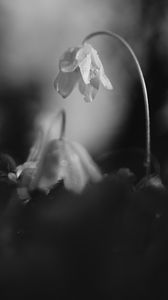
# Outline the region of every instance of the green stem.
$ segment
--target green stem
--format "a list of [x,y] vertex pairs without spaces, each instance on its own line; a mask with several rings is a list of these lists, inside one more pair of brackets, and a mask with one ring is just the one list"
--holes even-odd
[[149,176],[151,171],[151,146],[150,127],[150,121],[149,104],[147,90],[143,74],[138,60],[134,52],[126,40],[119,35],[113,32],[109,31],[96,31],[98,32],[94,32],[85,37],[85,38],[82,43],[83,44],[85,43],[92,38],[96,36],[102,35],[106,35],[117,39],[118,40],[125,46],[132,56],[133,59],[135,63],[139,74],[143,92],[145,109],[146,121],[146,160],[145,164],[146,170],[146,176]]

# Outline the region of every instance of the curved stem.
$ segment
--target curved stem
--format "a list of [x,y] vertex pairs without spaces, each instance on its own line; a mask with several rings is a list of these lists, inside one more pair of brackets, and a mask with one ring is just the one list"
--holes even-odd
[[147,90],[143,74],[138,60],[134,52],[126,40],[119,35],[113,32],[109,31],[96,31],[98,32],[94,32],[85,37],[85,38],[82,43],[83,44],[85,43],[92,38],[96,36],[102,35],[106,35],[117,39],[118,40],[125,46],[132,56],[133,59],[135,63],[139,74],[143,92],[145,109],[146,121],[146,160],[145,164],[146,170],[146,176],[148,176],[150,175],[151,163],[151,153],[150,126],[150,121],[149,104]]
[[62,109],[59,113],[57,117],[58,117],[60,113],[61,116],[62,118],[61,122],[62,120],[61,125],[60,135],[59,139],[60,139],[64,138],[65,134],[66,122],[66,115],[65,110]]
[[47,136],[49,136],[49,134],[53,127],[53,123],[54,125],[56,121],[60,118],[61,118],[61,122],[60,133],[58,139],[60,139],[64,138],[65,134],[66,122],[66,114],[64,109],[62,109],[58,112],[59,113],[55,115],[49,127]]

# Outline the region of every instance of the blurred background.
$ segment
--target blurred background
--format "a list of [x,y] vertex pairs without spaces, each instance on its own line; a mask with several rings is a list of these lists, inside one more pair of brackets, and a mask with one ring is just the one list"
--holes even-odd
[[138,58],[145,76],[149,96],[151,117],[152,143],[152,151],[165,167],[168,162],[168,91],[167,87],[168,71],[168,5],[167,1],[146,0],[71,0],[71,3],[67,0],[0,0],[0,137],[0,144],[1,150],[12,155],[18,164],[26,159],[32,144],[36,137],[36,129],[40,123],[45,128],[53,113],[64,107],[67,113],[67,124],[66,133],[68,138],[79,141],[96,157],[114,149],[128,147],[145,148],[145,118],[142,91],[139,78],[133,61],[127,50],[117,41],[104,36],[94,38],[90,43],[96,48],[103,63],[106,73],[113,85],[113,91],[107,91],[101,86],[95,101],[91,104],[84,103],[82,96],[76,88],[67,99],[63,100],[54,89],[53,82],[58,72],[58,64],[60,56],[69,47],[79,45],[85,36],[91,32],[102,29],[112,30],[121,35],[130,43]]
[[[111,30],[123,36],[133,48],[142,67],[148,91],[151,119],[152,153],[158,158],[168,184],[168,20],[168,1],[144,0],[0,0],[0,151],[8,153],[20,164],[26,160],[32,144],[36,139],[37,130],[40,124],[45,130],[51,119],[52,115],[64,107],[67,114],[66,134],[68,138],[81,142],[96,159],[113,150],[135,147],[145,149],[145,118],[142,88],[134,62],[127,50],[117,41],[105,36],[95,38],[90,42],[97,50],[104,66],[106,73],[113,85],[113,91],[106,90],[101,86],[96,98],[92,104],[85,103],[77,87],[67,99],[63,99],[54,89],[53,83],[58,71],[59,57],[70,47],[79,45],[86,35],[93,31],[106,29]],[[99,298],[102,291],[102,299],[148,299],[152,292],[152,299],[166,299],[160,295],[167,294],[168,246],[167,239],[168,225],[167,193],[162,187],[142,188],[132,193],[132,186],[127,177],[121,172],[114,176],[88,188],[81,196],[74,195],[62,188],[61,181],[49,195],[34,191],[31,201],[26,205],[20,204],[15,188],[1,183],[1,201],[4,207],[10,197],[6,215],[1,208],[0,229],[0,282],[1,290],[12,296],[17,294],[35,296],[34,289],[44,297],[44,292],[49,289],[49,294],[53,290],[58,299],[88,299]],[[142,174],[137,167],[142,164],[142,156],[124,150],[116,160],[117,164],[124,168],[124,161],[129,160],[135,168],[136,173]],[[106,159],[107,169],[110,160]]]

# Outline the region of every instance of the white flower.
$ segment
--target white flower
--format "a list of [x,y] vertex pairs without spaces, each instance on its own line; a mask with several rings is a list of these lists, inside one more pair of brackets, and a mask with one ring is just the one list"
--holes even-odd
[[[102,179],[102,175],[99,169],[87,151],[83,146],[76,142],[69,141],[64,138],[64,125],[65,117],[64,112],[61,112],[52,119],[46,136],[40,129],[36,141],[30,151],[27,161],[16,168],[16,175],[18,186],[17,188],[20,199],[25,200],[29,199],[30,197],[29,193],[34,190],[39,189],[47,193],[61,180],[63,181],[65,188],[77,193],[81,192],[89,182],[97,182]],[[62,122],[60,138],[54,138],[53,134],[59,125],[58,122],[60,115]]]
[[17,177],[20,178],[19,193],[21,196],[21,198],[27,198],[28,192],[33,190],[38,189],[49,192],[52,187],[61,180],[63,180],[65,188],[74,192],[79,193],[82,191],[89,182],[96,182],[101,181],[102,177],[101,173],[91,157],[87,151],[83,146],[76,142],[68,141],[64,139],[56,139],[49,142],[46,146],[46,148],[38,162],[26,162],[22,165],[17,167]]
[[112,87],[111,83],[105,74],[103,66],[100,60],[96,50],[89,44],[86,43],[80,47],[70,48],[65,52],[60,60],[59,65],[59,73],[56,78],[54,84],[56,90],[60,93],[62,97],[66,98],[72,91],[78,82],[80,92],[84,95],[84,100],[87,102],[91,102],[95,97],[99,88],[101,82],[105,88],[110,90]]
[[38,188],[42,190],[50,190],[55,184],[61,180],[63,180],[65,188],[73,191],[78,193],[82,191],[85,187],[88,182],[96,182],[100,181],[102,177],[100,172],[98,168],[94,162],[89,154],[83,146],[76,142],[68,141],[64,139],[60,140],[58,139],[50,142],[47,146],[46,150],[42,159],[40,168],[36,175],[36,177],[31,184],[31,188]]

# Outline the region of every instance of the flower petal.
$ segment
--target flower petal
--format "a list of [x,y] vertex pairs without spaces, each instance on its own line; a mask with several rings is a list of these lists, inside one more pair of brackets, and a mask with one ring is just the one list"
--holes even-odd
[[110,81],[104,72],[104,71],[103,67],[100,71],[100,80],[103,85],[106,89],[111,90],[113,89],[112,85]]
[[90,85],[96,90],[96,94],[99,88],[100,82],[100,80],[98,76],[97,76],[96,76],[90,80]]
[[64,170],[63,177],[65,188],[74,192],[79,193],[84,189],[88,181],[88,174],[86,173],[79,156],[74,150],[69,142],[66,142],[65,145],[65,149],[64,153],[65,157],[65,161],[68,163],[65,166]]
[[84,99],[87,102],[92,102],[96,95],[99,87],[99,81],[96,77],[91,79],[90,84],[85,84],[82,78],[79,81],[79,91],[85,96]]
[[98,167],[86,149],[80,144],[76,142],[71,142],[71,146],[74,150],[74,154],[75,152],[79,157],[83,167],[83,169],[87,175],[87,180],[93,182],[98,182],[102,179],[102,175]]
[[77,70],[71,73],[65,73],[60,71],[54,82],[54,86],[58,93],[64,98],[65,98],[71,93],[75,86],[79,78],[80,73]]
[[100,59],[98,54],[96,50],[92,47],[91,52],[92,64],[100,70],[103,66]]
[[76,54],[76,58],[78,62],[79,65],[84,59],[85,59],[87,55],[91,55],[92,46],[89,44],[85,43],[84,45],[80,47]]
[[88,54],[79,64],[80,71],[83,79],[85,83],[85,84],[89,84],[90,82],[90,77],[91,61],[91,56]]
[[79,47],[75,47],[73,48],[69,48],[62,56],[59,62],[59,69],[63,72],[73,72],[78,66],[78,60],[76,59],[76,55],[80,48]]
[[32,181],[31,180],[30,190],[39,189],[44,191],[47,193],[61,178],[62,180],[60,173],[60,161],[62,160],[63,152],[63,143],[61,140],[53,139],[47,145],[45,151],[44,151],[37,167],[35,175]]
[[101,83],[105,86],[104,87],[110,90],[113,89],[112,85],[110,81],[106,75],[105,74],[103,66],[101,61],[96,50],[92,47],[92,56],[91,54],[92,62],[93,66],[97,67],[99,70],[100,79]]

